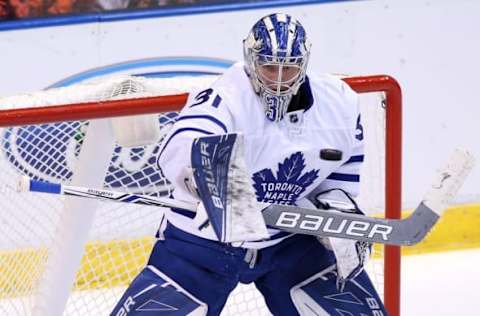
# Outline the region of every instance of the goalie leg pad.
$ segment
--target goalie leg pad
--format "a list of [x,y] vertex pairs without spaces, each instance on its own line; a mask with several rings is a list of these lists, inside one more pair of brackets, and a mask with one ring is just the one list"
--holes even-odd
[[362,272],[352,280],[346,282],[342,292],[337,288],[337,274],[335,262],[335,255],[330,251],[313,236],[301,235],[295,235],[274,246],[269,272],[254,283],[263,295],[270,312],[276,316],[305,315],[386,315],[383,305],[365,271]]
[[363,271],[354,279],[347,282],[344,287],[343,291],[339,291],[337,285],[337,274],[335,264],[295,286],[290,291],[292,300],[297,310],[300,315],[369,315],[378,316],[387,315],[386,311],[379,297],[365,271]]
[[114,309],[110,316],[132,316],[136,315],[149,316],[160,315],[177,316],[189,315],[194,316],[206,316],[208,310],[207,305],[196,298],[191,294],[176,283],[163,273],[152,266],[147,266],[134,280]]

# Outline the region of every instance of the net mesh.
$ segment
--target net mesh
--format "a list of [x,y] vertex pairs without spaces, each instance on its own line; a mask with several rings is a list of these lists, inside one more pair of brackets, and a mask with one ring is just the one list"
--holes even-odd
[[[45,271],[49,252],[55,251],[59,237],[56,233],[61,220],[64,201],[63,196],[28,193],[19,193],[14,189],[19,175],[26,175],[34,179],[68,184],[72,178],[85,136],[89,131],[89,121],[75,121],[0,128],[1,145],[0,170],[2,200],[0,204],[0,314],[11,315],[32,315],[36,299],[41,295],[39,284]],[[162,211],[153,207],[100,202],[84,250],[84,254],[68,299],[64,315],[108,315],[128,284],[145,264],[154,241],[154,236],[163,215]],[[33,94],[0,99],[0,108],[5,109],[142,97],[180,93],[204,88],[216,78],[205,77],[154,79],[119,77],[75,86],[40,92]],[[176,119],[176,111],[156,115],[162,131],[156,144],[127,148],[115,145],[104,181],[104,188],[125,192],[147,194],[159,197],[169,196],[171,185],[156,169],[155,163],[160,143],[166,132]],[[360,203],[363,207],[376,213],[382,213],[384,208],[385,112],[383,106],[384,96],[380,93],[372,93],[361,97],[361,107],[366,137],[366,166],[363,170]],[[240,285],[231,295],[222,315],[269,315],[261,296],[252,286]],[[368,268],[379,292],[383,293],[383,257],[381,248],[376,248],[377,255]]]

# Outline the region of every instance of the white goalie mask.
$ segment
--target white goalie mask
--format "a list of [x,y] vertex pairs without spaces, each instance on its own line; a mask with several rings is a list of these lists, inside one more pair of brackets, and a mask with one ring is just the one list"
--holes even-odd
[[287,111],[293,95],[297,93],[299,88],[304,81],[309,56],[310,46],[307,40],[304,28],[299,22],[287,14],[275,13],[262,18],[253,27],[244,42],[244,49],[245,69],[255,91],[259,96],[265,109],[266,117],[270,120],[276,122],[281,121]]

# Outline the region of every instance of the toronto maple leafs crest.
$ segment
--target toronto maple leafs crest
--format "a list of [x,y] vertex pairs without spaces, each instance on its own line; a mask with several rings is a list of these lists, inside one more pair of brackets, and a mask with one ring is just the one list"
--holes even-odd
[[263,202],[289,205],[294,204],[300,194],[304,192],[308,186],[312,184],[318,176],[319,169],[313,169],[304,173],[303,172],[306,166],[304,157],[301,152],[296,152],[282,162],[278,164],[278,170],[275,176],[271,169],[266,168],[253,174],[254,185],[257,200]]

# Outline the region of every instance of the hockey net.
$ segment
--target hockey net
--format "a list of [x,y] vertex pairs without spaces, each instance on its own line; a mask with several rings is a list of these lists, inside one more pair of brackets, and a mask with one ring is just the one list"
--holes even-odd
[[[1,143],[0,170],[0,315],[107,315],[108,315],[128,284],[147,261],[163,211],[153,207],[79,200],[55,195],[17,192],[14,185],[21,174],[38,180],[67,183],[166,197],[171,190],[170,183],[156,170],[155,161],[160,142],[184,104],[188,92],[207,86],[216,77],[192,77],[153,79],[134,77],[114,77],[68,87],[0,99],[0,131]],[[366,211],[391,218],[400,217],[401,151],[401,98],[399,86],[392,77],[378,76],[343,78],[359,93],[366,138],[366,159],[362,173],[360,203]],[[374,258],[367,269],[392,315],[398,315],[400,251],[397,247],[376,247]],[[115,143],[109,127],[109,118],[120,115],[138,115],[152,112],[160,127],[160,135],[156,144],[125,148]],[[240,285],[231,296],[222,315],[269,315],[262,298],[252,286]]]

